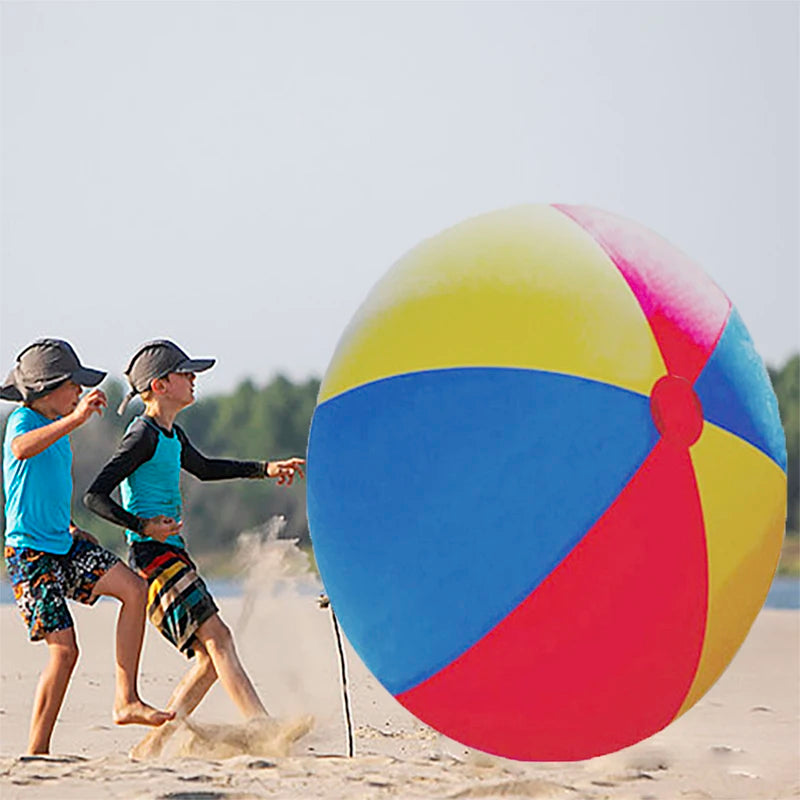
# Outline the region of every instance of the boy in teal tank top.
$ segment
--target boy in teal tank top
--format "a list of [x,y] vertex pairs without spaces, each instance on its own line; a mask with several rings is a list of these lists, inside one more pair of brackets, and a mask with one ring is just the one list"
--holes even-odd
[[102,594],[122,601],[117,626],[115,723],[159,725],[173,717],[140,701],[137,685],[139,659],[144,630],[145,584],[112,553],[102,548],[92,536],[74,525],[71,519],[72,459],[69,434],[107,406],[104,393],[97,387],[81,398],[82,385],[95,387],[106,373],[83,367],[71,346],[63,340],[42,338],[23,350],[0,391],[0,398],[22,404],[7,419],[3,450],[3,478],[5,493],[5,562],[15,599],[32,641],[45,640],[50,658],[42,673],[34,700],[27,753],[48,754],[54,728],[79,652],[67,598],[92,606]]
[[[195,373],[209,369],[216,362],[212,359],[192,359],[172,341],[158,340],[143,345],[131,359],[125,372],[132,389],[119,408],[121,414],[130,399],[139,394],[145,405],[145,413],[132,421],[116,451],[87,491],[83,501],[93,512],[125,528],[130,550],[130,563],[148,583],[148,617],[164,637],[195,662],[174,692],[167,706],[179,719],[191,713],[217,679],[246,719],[267,718],[267,712],[239,659],[230,630],[221,619],[216,604],[188,552],[182,533],[183,520],[179,480],[182,469],[205,481],[235,478],[276,478],[279,485],[291,485],[296,474],[303,478],[303,459],[297,457],[278,461],[239,461],[228,459],[209,459],[196,450],[174,418],[180,411],[194,402]],[[172,731],[167,725],[155,736],[150,736],[133,751],[136,756],[156,756]],[[119,485],[122,504],[114,502],[111,493]]]

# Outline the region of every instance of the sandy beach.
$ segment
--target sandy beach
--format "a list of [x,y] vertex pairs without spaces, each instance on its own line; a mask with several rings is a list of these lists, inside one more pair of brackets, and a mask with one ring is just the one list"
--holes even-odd
[[[347,758],[338,661],[330,613],[317,607],[312,578],[253,582],[243,597],[219,600],[223,617],[235,631],[241,655],[272,714],[290,723],[312,713],[315,726],[283,756],[263,742],[248,739],[231,704],[218,685],[195,713],[195,732],[179,724],[160,760],[134,760],[127,754],[147,731],[137,727],[114,727],[110,718],[113,690],[113,635],[117,603],[105,599],[92,609],[73,605],[81,655],[53,740],[52,757],[27,759],[18,755],[24,751],[34,686],[47,655],[45,645],[29,645],[14,605],[0,607],[2,646],[0,693],[0,796],[5,800],[49,798],[53,800],[206,800],[268,798],[458,798],[503,797],[650,800],[777,800],[800,797],[800,612],[763,610],[740,652],[716,686],[690,712],[654,737],[618,753],[576,763],[522,763],[486,756],[448,740],[412,718],[368,673],[352,650],[347,648],[355,737],[355,758]],[[186,667],[186,661],[148,628],[141,670],[142,695],[150,702],[163,705]]]

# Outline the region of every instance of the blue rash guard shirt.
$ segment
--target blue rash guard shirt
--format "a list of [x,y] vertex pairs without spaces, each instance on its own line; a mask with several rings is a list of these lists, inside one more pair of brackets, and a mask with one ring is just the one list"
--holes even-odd
[[[181,449],[181,442],[173,430],[169,434],[152,421],[142,417],[146,424],[156,431],[156,444],[151,457],[123,479],[120,485],[120,493],[124,510],[140,518],[148,518],[161,515],[180,521],[182,517],[182,503],[180,491]],[[125,532],[129,544],[136,541],[144,541],[150,538],[128,528]],[[175,546],[183,546],[182,538],[178,535],[171,535],[164,541]]]
[[[102,517],[126,528],[126,537],[129,544],[154,540],[142,533],[146,519],[161,515],[180,521],[182,517],[182,501],[180,491],[180,475],[182,468],[203,481],[233,478],[263,478],[265,474],[265,462],[206,458],[193,446],[184,432],[177,424],[168,432],[150,417],[143,415],[133,420],[114,454],[92,484],[84,497],[84,502],[88,508]],[[180,535],[170,535],[165,543],[178,547],[185,547],[183,539]],[[119,485],[122,505],[112,500],[111,493]]]
[[25,406],[20,406],[8,416],[3,447],[3,476],[5,496],[5,545],[17,548],[28,548],[61,556],[68,552],[74,541],[70,533],[72,487],[72,452],[68,436],[64,435],[36,456],[17,460],[11,449],[12,440],[23,434],[50,424],[54,421]]

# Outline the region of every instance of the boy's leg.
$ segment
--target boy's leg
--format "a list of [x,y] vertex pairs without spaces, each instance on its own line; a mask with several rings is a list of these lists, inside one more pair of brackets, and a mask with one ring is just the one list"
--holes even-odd
[[[195,652],[195,663],[182,679],[174,691],[167,706],[168,710],[175,712],[176,719],[180,720],[193,712],[213,685],[217,678],[217,673],[205,648],[200,642],[195,640],[192,645]],[[169,738],[175,730],[175,725],[165,724],[149,732],[130,752],[132,758],[157,758]]]
[[158,726],[175,717],[173,713],[160,711],[143,702],[138,694],[137,681],[139,662],[145,627],[145,608],[147,589],[145,582],[119,561],[100,577],[93,589],[92,598],[103,594],[114,597],[121,601],[116,630],[116,686],[114,710],[114,720],[116,724],[141,724]]
[[49,660],[41,674],[35,694],[32,712],[28,750],[29,754],[44,754],[49,752],[51,736],[68,687],[69,681],[78,657],[78,651],[73,622],[65,599],[66,583],[60,556],[27,548],[6,547],[4,553],[8,577],[14,589],[15,599],[31,641],[43,640],[48,644]]
[[216,613],[200,625],[195,633],[195,639],[203,645],[224,688],[235,704],[247,719],[262,716],[269,716],[238,657],[231,632]]
[[46,634],[44,638],[49,648],[49,660],[41,674],[34,698],[30,729],[28,754],[49,754],[51,736],[73,671],[77,661],[79,652],[75,636],[74,627]]
[[192,713],[212,687],[217,678],[217,673],[205,646],[195,640],[193,648],[195,652],[195,662],[190,670],[182,679],[174,691],[168,703],[167,708],[175,712],[176,718],[182,718]]

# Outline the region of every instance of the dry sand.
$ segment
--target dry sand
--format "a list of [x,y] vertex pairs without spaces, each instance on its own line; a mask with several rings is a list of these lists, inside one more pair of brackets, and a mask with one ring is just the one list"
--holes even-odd
[[[0,797],[4,800],[51,798],[55,800],[207,800],[267,798],[480,798],[505,797],[636,800],[767,799],[800,798],[800,612],[763,610],[735,661],[710,693],[680,720],[650,739],[621,752],[583,762],[529,764],[488,757],[448,740],[415,720],[370,676],[351,649],[347,649],[355,732],[355,758],[347,758],[338,662],[329,611],[317,608],[312,578],[303,575],[274,580],[274,563],[269,580],[252,574],[250,595],[220,602],[223,617],[234,630],[243,660],[272,714],[291,725],[313,713],[314,729],[292,744],[284,743],[289,755],[276,755],[276,744],[248,734],[218,685],[194,714],[192,728],[180,724],[160,760],[132,760],[127,754],[147,731],[139,727],[114,727],[110,718],[113,689],[113,635],[117,603],[106,599],[91,609],[73,606],[82,654],[54,735],[52,757],[29,759],[19,757],[25,747],[31,702],[39,671],[47,656],[45,645],[29,645],[14,606],[0,607],[0,637],[2,644],[0,695]],[[149,702],[163,705],[187,665],[152,629],[148,629],[142,663],[141,692]],[[273,553],[278,560],[290,553]]]

